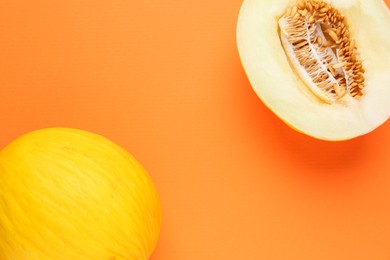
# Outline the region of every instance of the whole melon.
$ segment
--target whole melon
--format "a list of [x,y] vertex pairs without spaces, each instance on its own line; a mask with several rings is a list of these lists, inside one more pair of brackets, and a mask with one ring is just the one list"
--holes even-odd
[[148,259],[156,246],[161,226],[161,210],[157,192],[150,178],[142,166],[125,150],[102,136],[81,130],[64,128],[49,128],[31,132],[20,137],[0,151],[0,260],[45,259],[56,260],[67,259],[80,260],[111,259]]

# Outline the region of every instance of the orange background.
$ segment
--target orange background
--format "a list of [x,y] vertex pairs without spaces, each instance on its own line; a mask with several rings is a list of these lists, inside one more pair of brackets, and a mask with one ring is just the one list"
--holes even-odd
[[370,134],[350,141],[333,143],[316,140],[293,131],[272,114],[254,94],[240,64],[235,41],[235,27],[241,0],[189,0],[185,1],[163,0],[158,1],[110,0],[103,1],[69,0],[58,1],[44,0],[10,0],[0,2],[0,120],[1,124],[0,148],[23,133],[43,127],[62,126],[79,128],[99,133],[122,145],[136,157],[150,173],[159,191],[163,210],[163,226],[159,242],[152,259],[186,260],[191,259],[317,259],[390,260],[390,122]]

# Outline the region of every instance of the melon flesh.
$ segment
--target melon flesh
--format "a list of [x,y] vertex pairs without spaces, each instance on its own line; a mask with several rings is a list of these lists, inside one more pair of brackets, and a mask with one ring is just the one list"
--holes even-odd
[[331,5],[344,15],[348,24],[352,39],[354,39],[365,70],[365,83],[364,94],[359,100],[348,96],[338,102],[331,104],[324,102],[311,92],[289,61],[280,38],[278,21],[290,5],[291,0],[245,0],[240,11],[237,27],[237,42],[241,61],[253,88],[261,100],[280,118],[293,128],[303,133],[316,138],[326,140],[344,140],[363,135],[370,132],[382,124],[388,119],[390,112],[390,47],[390,11],[382,0],[368,0],[362,1],[354,0],[332,1]]

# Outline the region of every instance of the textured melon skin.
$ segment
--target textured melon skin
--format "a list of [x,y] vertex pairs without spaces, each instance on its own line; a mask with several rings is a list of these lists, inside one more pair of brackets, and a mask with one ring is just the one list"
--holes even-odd
[[245,0],[242,5],[237,24],[237,45],[243,67],[255,92],[264,103],[280,118],[297,131],[319,139],[336,141],[350,139],[370,132],[385,122],[390,114],[390,48],[390,35],[388,31],[390,27],[390,13],[384,2],[380,0],[368,0],[364,1],[352,0],[339,0],[331,2],[346,18],[350,27],[351,35],[356,41],[366,72],[366,93],[360,101],[349,99],[344,103],[331,105],[321,102],[310,92],[291,67],[283,49],[278,33],[278,19],[284,13],[290,2],[289,0]]
[[15,140],[0,152],[0,260],[45,259],[89,259],[148,259],[156,245],[161,225],[161,210],[157,193],[152,181],[143,168],[132,156],[123,149],[110,141],[98,135],[75,129],[53,128],[31,132]]

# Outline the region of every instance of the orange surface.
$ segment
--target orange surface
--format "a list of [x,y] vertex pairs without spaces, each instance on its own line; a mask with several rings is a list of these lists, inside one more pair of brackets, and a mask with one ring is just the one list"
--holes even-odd
[[261,103],[252,90],[240,64],[235,41],[235,27],[241,0],[134,1],[120,0],[100,1],[70,0],[57,1],[41,0],[30,1],[13,0],[0,2],[0,96],[1,148],[21,134],[34,129],[55,126],[75,127],[99,133],[122,145],[136,157],[150,173],[160,193],[163,211],[163,227],[158,246],[151,259],[187,260],[212,259],[275,259],[288,260],[321,259],[390,260],[390,122],[370,134],[350,141],[333,143],[315,140],[293,131],[278,119]]

